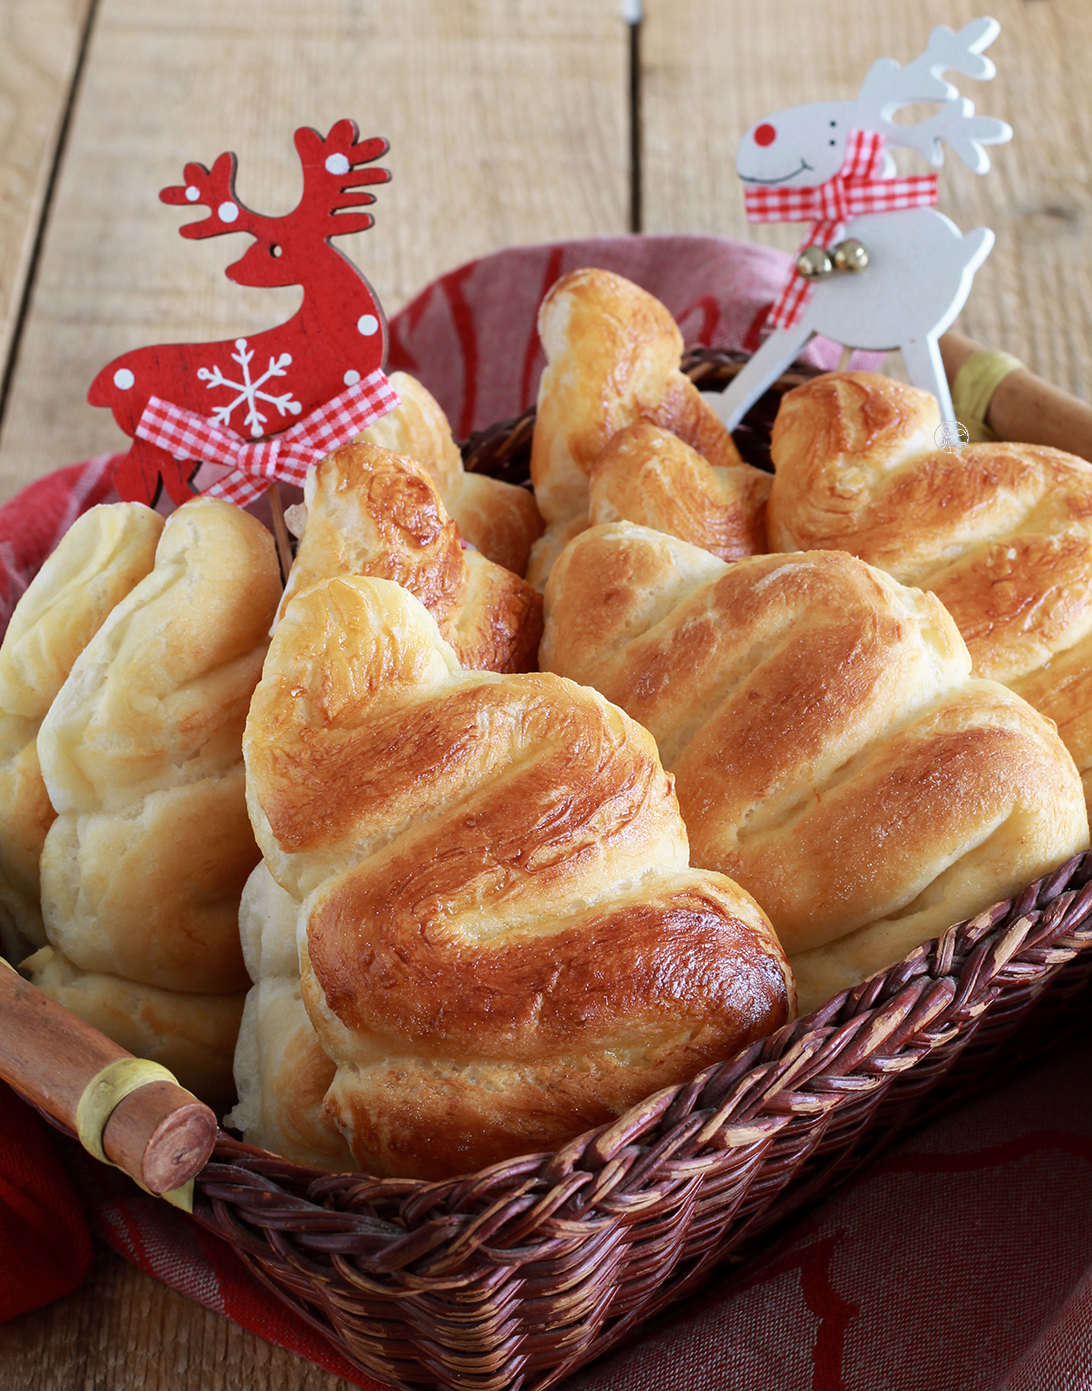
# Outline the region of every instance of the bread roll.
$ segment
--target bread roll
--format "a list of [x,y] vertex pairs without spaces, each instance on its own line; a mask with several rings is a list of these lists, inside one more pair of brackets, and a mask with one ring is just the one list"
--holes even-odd
[[538,586],[544,585],[550,559],[558,552],[557,535],[587,522],[589,481],[593,467],[611,438],[621,429],[644,420],[678,436],[714,466],[739,466],[741,461],[730,435],[699,391],[679,369],[684,344],[678,327],[668,310],[650,294],[617,274],[589,267],[563,276],[547,294],[539,311],[538,328],[548,362],[540,382],[530,470],[538,506],[548,528],[533,550],[527,577]]
[[342,574],[368,575],[395,580],[413,592],[432,613],[464,666],[501,671],[525,671],[534,669],[541,632],[541,596],[523,579],[464,546],[426,470],[413,460],[362,442],[335,451],[309,472],[305,487],[306,525],[284,595],[282,610],[299,594],[320,581]]
[[1088,844],[1088,826],[1078,774],[1053,726],[1005,687],[971,677],[969,652],[937,597],[902,587],[885,574],[839,551],[753,557],[729,566],[682,542],[626,523],[593,528],[574,540],[560,559],[547,586],[542,666],[592,685],[653,732],[665,767],[673,773],[695,863],[729,874],[754,895],[769,915],[796,972],[802,1010],[811,1010],[834,992],[896,962],[910,949],[1052,869]]
[[324,1106],[324,1097],[334,1078],[335,1066],[326,1055],[303,1004],[296,934],[299,903],[275,883],[263,860],[254,870],[244,889],[240,905],[240,934],[246,966],[254,984],[247,996],[235,1052],[234,1075],[239,1101],[224,1123],[241,1131],[247,1141],[297,1163],[340,1172],[357,1168],[348,1145]]
[[75,521],[17,603],[0,650],[0,946],[11,960],[18,961],[28,947],[45,945],[40,903],[39,861],[46,834],[55,814],[39,769],[37,737],[41,722],[78,656],[115,606],[151,570],[163,519],[150,509],[137,503],[96,506]]
[[80,970],[59,951],[48,945],[21,964],[36,987],[136,1056],[159,1062],[173,1073],[181,1085],[208,1103],[219,1116],[231,1104],[235,1094],[231,1064],[245,999],[244,993],[184,993],[126,980],[115,975]]
[[238,938],[238,900],[247,876],[259,857],[247,819],[241,751],[241,735],[281,587],[271,536],[255,519],[226,503],[197,498],[174,513],[164,526],[152,571],[115,608],[75,662],[42,723],[37,742],[43,777],[57,814],[42,853],[42,906],[48,941],[78,967],[173,991],[235,995],[248,985]]
[[306,590],[284,610],[251,709],[244,743],[252,821],[270,873],[298,904],[303,1001],[336,1071],[325,1102],[363,1169],[432,1178],[470,1171],[524,1152],[547,1150],[784,1023],[792,1011],[791,976],[764,916],[747,894],[721,876],[688,869],[686,833],[650,736],[598,695],[555,677],[462,670],[431,616],[413,596],[389,581],[351,576]]
[[389,377],[401,404],[359,435],[356,439],[413,459],[426,469],[461,536],[488,559],[522,576],[526,571],[531,545],[542,532],[543,522],[530,490],[482,475],[464,472],[461,454],[442,409],[428,391],[410,375],[398,371]]
[[771,442],[776,474],[767,511],[771,550],[834,548],[849,551],[906,583],[935,592],[952,615],[970,650],[975,674],[1003,682],[1055,722],[1082,775],[1086,796],[1092,806],[1092,464],[1050,448],[1001,442],[970,445],[954,453],[936,450],[933,437],[940,418],[933,396],[879,375],[853,372],[819,377],[789,393],[782,402]]
[[641,421],[614,434],[593,467],[590,480],[589,521],[594,525],[624,520],[670,534],[709,551],[726,562],[766,551],[765,507],[772,480],[771,475],[745,464],[714,467],[676,435]]

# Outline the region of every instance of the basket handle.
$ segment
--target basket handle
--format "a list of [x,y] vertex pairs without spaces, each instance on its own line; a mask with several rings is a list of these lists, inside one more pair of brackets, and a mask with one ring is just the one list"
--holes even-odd
[[176,1083],[166,1070],[139,1060],[37,989],[0,958],[0,1078],[60,1125],[78,1134],[85,1148],[119,1167],[148,1191],[161,1197],[184,1192],[175,1202],[187,1207],[186,1186],[206,1163],[215,1142],[218,1124],[211,1109]]
[[[985,422],[997,439],[1053,447],[1092,461],[1092,407],[1020,366],[1003,376],[993,393],[985,413]],[[949,331],[940,338],[940,348],[947,378],[954,386],[959,370],[973,353],[985,351],[982,345],[958,332]]]

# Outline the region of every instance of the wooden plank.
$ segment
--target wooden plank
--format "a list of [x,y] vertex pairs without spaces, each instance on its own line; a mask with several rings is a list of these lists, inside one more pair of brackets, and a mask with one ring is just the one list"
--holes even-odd
[[26,280],[91,0],[5,0],[0,6],[0,380],[3,376]]
[[[957,28],[983,12],[979,0],[882,0],[867,5],[840,0],[762,0],[646,0],[642,39],[644,227],[650,232],[711,232],[794,250],[805,228],[751,225],[744,219],[742,189],[734,171],[737,140],[751,123],[782,106],[855,96],[873,59],[884,54],[904,63],[921,52],[935,23]],[[987,225],[997,233],[997,245],[979,273],[957,327],[974,338],[1017,354],[1036,373],[1086,400],[1092,399],[1092,202],[1088,179],[1092,108],[1082,58],[1092,45],[1092,7],[1080,0],[999,0],[987,8],[1003,26],[989,53],[999,72],[989,84],[952,76],[979,111],[1008,120],[1017,133],[1012,144],[991,150],[993,169],[979,178],[948,153],[940,178],[940,207],[963,228]],[[904,168],[925,171],[924,161],[907,154]]]
[[185,218],[158,202],[159,187],[178,182],[189,159],[208,164],[228,146],[239,155],[238,193],[245,203],[278,214],[294,206],[301,182],[291,134],[302,123],[323,128],[350,114],[367,134],[387,135],[394,182],[379,189],[375,228],[338,243],[365,271],[391,313],[441,271],[507,244],[626,231],[628,216],[628,45],[616,0],[563,0],[546,7],[529,0],[406,0],[402,3],[276,0],[101,1],[0,441],[0,501],[41,473],[107,449],[127,446],[109,414],[85,404],[86,388],[99,368],[120,352],[139,345],[242,335],[290,316],[300,302],[297,288],[258,291],[226,284],[222,269],[244,249],[239,238],[183,242],[176,231]]
[[111,1391],[338,1391],[351,1391],[350,1383],[289,1352],[269,1344],[216,1313],[151,1280],[113,1254],[100,1249],[89,1280],[76,1293],[50,1307],[29,1313],[0,1327],[0,1387],[8,1391],[74,1391],[78,1388],[109,1387]]

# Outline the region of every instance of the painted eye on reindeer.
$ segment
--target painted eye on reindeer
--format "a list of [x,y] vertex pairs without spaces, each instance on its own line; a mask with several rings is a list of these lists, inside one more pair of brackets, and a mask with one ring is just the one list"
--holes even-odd
[[770,124],[764,122],[757,127],[754,132],[754,141],[760,146],[768,146],[773,143],[776,138],[776,129]]
[[282,247],[278,244],[273,244],[270,248],[270,255],[275,258],[279,258],[283,253]]

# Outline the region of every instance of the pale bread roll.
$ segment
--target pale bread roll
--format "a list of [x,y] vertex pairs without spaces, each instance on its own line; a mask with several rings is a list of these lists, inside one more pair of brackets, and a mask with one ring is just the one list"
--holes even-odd
[[971,679],[969,654],[952,620],[935,596],[912,590],[841,552],[751,557],[730,566],[676,539],[622,522],[585,531],[563,553],[547,586],[542,666],[594,686],[654,733],[665,766],[673,775],[695,862],[729,874],[754,895],[768,913],[797,973],[801,1010],[812,1010],[831,992],[892,964],[914,946],[1010,894],[1088,845],[1088,826],[1079,777],[1052,724],[999,683]]
[[220,1117],[235,1097],[231,1062],[244,1005],[244,993],[184,993],[130,981],[114,975],[80,970],[59,951],[47,945],[22,964],[36,987],[136,1056],[159,1062],[172,1072],[181,1085],[208,1103]]
[[548,528],[533,548],[527,577],[540,588],[558,551],[558,536],[587,523],[590,473],[611,438],[622,429],[643,420],[675,434],[711,464],[723,467],[740,466],[741,460],[729,433],[701,394],[680,369],[684,340],[670,312],[651,294],[617,274],[589,267],[566,274],[552,287],[539,309],[538,328],[548,362],[540,381],[530,469],[538,506]]
[[369,443],[357,443],[335,451],[309,472],[305,485],[306,523],[282,602],[282,612],[298,594],[321,581],[339,575],[367,575],[394,580],[412,592],[429,609],[464,666],[501,671],[533,670],[541,633],[541,596],[520,577],[462,545],[458,529],[448,516],[435,486],[422,464]]
[[336,1069],[325,1053],[302,1001],[296,931],[300,904],[276,884],[263,861],[255,868],[244,889],[240,905],[240,935],[247,968],[254,983],[247,996],[235,1052],[234,1075],[239,1101],[224,1123],[241,1131],[245,1140],[298,1163],[334,1171],[354,1170],[357,1166],[347,1144],[323,1104]]
[[531,546],[544,527],[532,494],[527,489],[464,470],[461,454],[441,407],[421,383],[406,373],[394,372],[389,378],[401,404],[359,435],[356,439],[413,459],[426,469],[461,536],[490,560],[522,576],[526,570]]
[[275,633],[244,737],[252,820],[270,872],[301,907],[299,932],[303,1001],[336,1071],[325,1102],[361,1166],[371,1171],[431,1177],[466,1172],[526,1151],[548,1150],[777,1027],[792,1014],[792,978],[761,910],[729,879],[688,869],[686,831],[649,735],[601,697],[554,677],[463,671],[429,613],[412,595],[390,581],[349,577],[306,590],[287,607]]
[[77,659],[42,723],[37,742],[43,776],[57,815],[42,854],[42,900],[46,931],[51,944],[83,971],[119,976],[166,990],[234,994],[248,984],[238,938],[238,895],[259,856],[246,817],[241,741],[249,700],[260,671],[281,585],[271,536],[257,521],[227,503],[201,498],[186,504],[168,519],[158,545],[154,569],[116,607]]
[[974,444],[949,453],[936,448],[937,406],[930,394],[874,374],[852,372],[822,376],[785,395],[771,439],[776,475],[767,510],[771,550],[835,548],[851,552],[902,581],[936,593],[953,617],[970,650],[975,674],[1003,682],[1055,722],[1081,773],[1088,805],[1092,806],[1092,464],[1050,448],[1004,442]]
[[39,862],[46,834],[55,815],[38,765],[37,736],[42,721],[76,659],[116,605],[151,569],[164,520],[150,509],[134,502],[95,506],[73,523],[15,606],[0,652],[0,946],[11,960],[18,961],[28,946],[44,946],[45,936],[41,915]]

